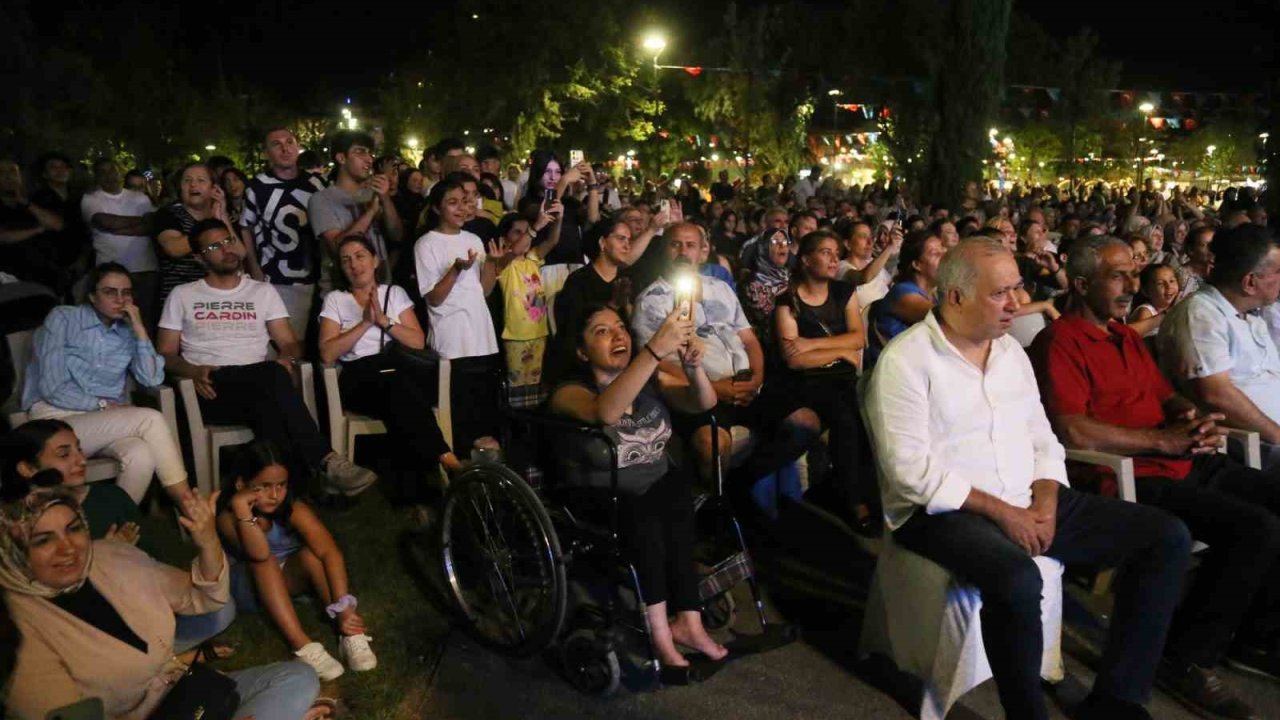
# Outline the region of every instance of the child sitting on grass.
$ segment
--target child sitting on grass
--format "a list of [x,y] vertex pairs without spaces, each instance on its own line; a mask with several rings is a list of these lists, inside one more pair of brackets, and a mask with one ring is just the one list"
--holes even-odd
[[314,668],[322,682],[342,676],[344,669],[321,644],[306,636],[291,598],[312,589],[325,605],[327,614],[335,620],[339,634],[339,655],[353,671],[374,670],[378,661],[370,647],[365,622],[357,612],[357,599],[349,593],[347,571],[343,555],[328,530],[310,507],[290,493],[287,463],[279,449],[269,442],[257,441],[242,448],[219,501],[218,529],[230,557],[232,594],[240,610],[255,610],[263,606],[299,658]]

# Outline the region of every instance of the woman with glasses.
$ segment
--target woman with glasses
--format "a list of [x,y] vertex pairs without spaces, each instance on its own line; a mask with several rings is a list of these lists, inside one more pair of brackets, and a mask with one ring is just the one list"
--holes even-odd
[[51,311],[34,337],[33,354],[27,369],[21,407],[34,419],[60,418],[73,428],[86,455],[111,457],[121,464],[117,484],[137,503],[142,500],[154,475],[179,507],[190,494],[180,449],[163,416],[155,410],[128,405],[127,380],[130,373],[139,385],[155,388],[164,381],[164,360],[157,354],[135,303],[131,277],[127,269],[116,263],[102,263],[90,273],[87,303],[76,306],[60,306]]
[[763,250],[757,257],[754,270],[742,286],[739,293],[744,313],[758,335],[762,346],[766,348],[772,347],[773,328],[771,319],[773,314],[777,297],[787,289],[790,280],[791,240],[786,230],[776,229],[764,234],[760,241]]

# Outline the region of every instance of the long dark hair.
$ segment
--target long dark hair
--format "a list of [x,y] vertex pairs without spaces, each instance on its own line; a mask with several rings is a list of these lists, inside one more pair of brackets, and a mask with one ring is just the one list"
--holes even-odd
[[[272,441],[256,440],[236,449],[229,471],[222,480],[222,492],[218,501],[218,512],[226,509],[237,492],[236,482],[240,481],[247,485],[260,473],[270,466],[277,465],[285,468],[287,473],[290,466],[283,452]],[[294,479],[290,474],[285,496],[277,510],[270,514],[262,513],[255,508],[255,514],[287,523],[291,516],[294,504]]]
[[926,229],[909,232],[901,245],[897,274],[894,278],[894,282],[910,282],[917,271],[912,265],[923,256],[928,240],[938,238],[937,234]]
[[38,459],[48,441],[59,432],[66,430],[74,432],[71,426],[62,420],[54,419],[30,420],[7,433],[0,441],[0,463],[0,482],[3,486],[4,494],[8,496],[11,490],[26,495],[19,486],[26,486],[31,482],[18,471],[18,465],[24,461],[34,467],[38,465]]
[[787,293],[792,312],[798,318],[800,313],[798,288],[806,272],[803,263],[803,258],[816,250],[822,242],[829,239],[835,242],[838,250],[840,245],[839,237],[829,230],[819,229],[802,236],[798,244],[796,257],[797,261],[795,270],[791,272],[788,282]]
[[428,199],[428,215],[424,230],[429,231],[434,230],[439,226],[441,218],[439,208],[447,192],[454,189],[465,189],[462,183],[455,179],[450,175],[439,181],[432,187]]
[[525,198],[527,200],[535,200],[540,204],[544,196],[544,189],[542,185],[542,177],[549,163],[554,160],[561,167],[562,173],[565,169],[564,164],[553,151],[546,149],[538,149],[531,153],[531,163]]

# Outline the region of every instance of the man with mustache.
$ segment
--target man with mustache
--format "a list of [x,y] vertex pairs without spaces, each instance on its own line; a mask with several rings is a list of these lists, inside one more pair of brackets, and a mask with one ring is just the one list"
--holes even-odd
[[[1038,335],[1030,350],[1048,417],[1065,446],[1133,456],[1138,501],[1168,510],[1186,523],[1194,538],[1210,545],[1170,629],[1159,679],[1167,691],[1215,718],[1253,718],[1258,716],[1213,670],[1224,656],[1230,662],[1273,677],[1280,676],[1276,651],[1280,616],[1280,566],[1280,481],[1275,473],[1250,469],[1217,452],[1222,440],[1222,413],[1202,413],[1193,402],[1176,393],[1159,369],[1137,332],[1122,324],[1138,286],[1138,273],[1129,245],[1113,237],[1099,236],[1075,241],[1067,259],[1071,301],[1062,316]],[[1099,477],[1104,493],[1115,478]],[[1081,473],[1075,477],[1077,487],[1090,480]]]

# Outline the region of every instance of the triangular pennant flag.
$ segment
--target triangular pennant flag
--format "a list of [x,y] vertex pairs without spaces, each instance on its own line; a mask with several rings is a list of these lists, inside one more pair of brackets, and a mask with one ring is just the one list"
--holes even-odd
[[1156,129],[1160,129],[1164,127],[1167,118],[1152,116],[1150,120],[1152,127]]
[[1182,120],[1179,118],[1167,118],[1167,122],[1170,128],[1175,130],[1180,128],[1182,124]]
[[692,76],[697,77],[703,72],[703,68],[694,66],[692,67],[687,66],[683,68],[686,72]]
[[1058,102],[1060,95],[1060,88],[1048,87],[1050,88],[1045,88],[1045,91],[1054,102]]

